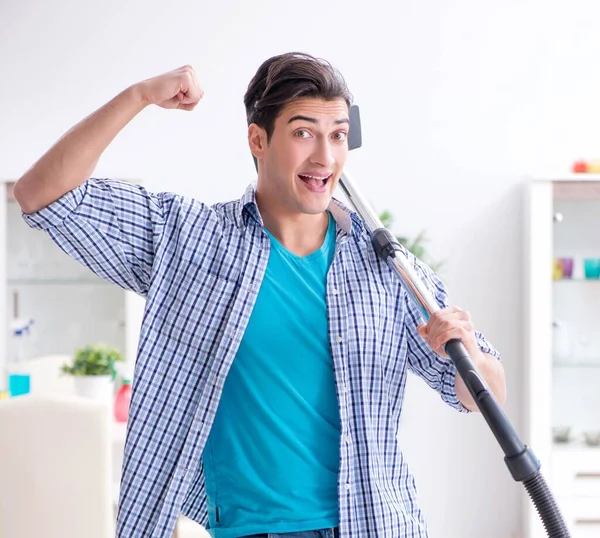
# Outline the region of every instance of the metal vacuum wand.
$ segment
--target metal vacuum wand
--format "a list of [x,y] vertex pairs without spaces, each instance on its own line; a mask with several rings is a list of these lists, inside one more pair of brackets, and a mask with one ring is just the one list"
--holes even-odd
[[396,251],[400,254],[404,251],[393,235],[386,229],[377,215],[365,200],[354,183],[349,176],[348,171],[343,171],[339,184],[351,204],[365,223],[368,231],[376,241],[374,245],[377,250],[383,248],[383,258],[393,271],[398,275],[415,302],[419,306],[427,321],[440,307],[432,294],[412,268],[406,256],[402,255],[395,255]]
[[[505,462],[514,480],[523,483],[539,513],[549,537],[554,538],[570,538],[566,524],[553,496],[540,471],[541,464],[531,449],[523,443],[483,378],[475,367],[463,343],[454,338],[445,344],[445,350],[452,361],[474,400],[505,454]],[[363,221],[371,237],[372,245],[378,254],[399,278],[402,284],[422,312],[426,320],[441,308],[435,298],[413,269],[404,247],[400,245],[394,235],[384,227],[380,219],[363,197],[347,172],[343,171],[339,184],[349,201]],[[352,106],[350,112],[349,150],[360,147],[362,143],[358,107]]]

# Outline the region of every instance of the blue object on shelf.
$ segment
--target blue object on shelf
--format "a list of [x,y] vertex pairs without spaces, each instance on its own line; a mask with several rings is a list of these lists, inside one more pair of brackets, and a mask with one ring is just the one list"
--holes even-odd
[[586,279],[598,279],[600,276],[600,259],[596,258],[586,258],[584,261],[584,270]]
[[11,373],[8,377],[8,383],[9,393],[11,397],[14,397],[29,394],[31,389],[30,382],[30,374],[15,373]]

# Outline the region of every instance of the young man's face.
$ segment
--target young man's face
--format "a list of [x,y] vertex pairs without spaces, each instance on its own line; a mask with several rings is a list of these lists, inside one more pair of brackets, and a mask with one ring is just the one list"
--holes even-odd
[[[270,142],[266,145],[266,133],[261,129],[254,126],[250,128],[250,143],[253,153],[259,161],[259,176],[258,189],[259,197],[271,204],[278,204],[277,212],[291,214],[318,214],[325,211],[330,202],[347,158],[348,148],[349,115],[346,103],[342,98],[331,101],[314,98],[305,98],[290,103],[281,112],[275,122],[274,129]],[[253,137],[261,137],[261,147],[257,148],[253,141]]]

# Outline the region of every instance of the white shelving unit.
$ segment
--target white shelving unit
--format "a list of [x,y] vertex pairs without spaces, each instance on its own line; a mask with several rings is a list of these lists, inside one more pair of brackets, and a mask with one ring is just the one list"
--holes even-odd
[[[585,278],[584,259],[600,258],[600,175],[585,174],[532,179],[529,185],[525,224],[524,258],[526,262],[525,287],[525,322],[524,377],[526,418],[523,439],[533,450],[542,463],[542,471],[551,488],[566,519],[573,538],[600,536],[600,447],[589,446],[584,440],[583,432],[600,431],[600,279]],[[524,494],[525,534],[526,538],[543,538],[546,534],[530,500]],[[553,273],[554,259],[567,257],[575,260],[571,278],[558,278]],[[570,442],[560,443],[553,438],[553,428],[570,427]]]
[[0,179],[0,391],[6,389],[6,367],[12,352],[9,325],[16,309],[19,316],[33,318],[34,322],[29,353],[33,357],[71,354],[79,347],[88,343],[104,343],[119,348],[123,353],[132,366],[135,359],[145,300],[132,292],[127,292],[102,280],[61,251],[45,232],[31,229],[22,219],[20,208],[12,196],[13,181]]
[[10,187],[6,181],[0,181],[0,391],[7,389],[6,384],[6,371],[9,331],[9,325],[7,313],[7,256],[6,240],[7,236],[7,217],[8,191]]

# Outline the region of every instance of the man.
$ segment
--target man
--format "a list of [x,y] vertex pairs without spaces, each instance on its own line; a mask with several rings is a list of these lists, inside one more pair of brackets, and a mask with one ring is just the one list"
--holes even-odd
[[497,353],[474,328],[467,312],[447,305],[444,286],[428,267],[411,256],[411,262],[444,308],[425,324],[402,286],[375,254],[361,220],[332,197],[347,156],[349,93],[341,76],[327,62],[295,52],[271,58],[259,68],[245,95],[250,150],[258,166],[257,187],[251,185],[240,200],[209,206],[171,193],[151,194],[140,186],[89,178],[102,153],[121,129],[148,105],[192,111],[203,95],[193,70],[187,66],[131,86],[68,132],[16,184],[15,193],[29,225],[46,230],[60,247],[102,277],[147,298],[136,366],[123,472],[117,531],[119,537],[169,537],[180,512],[208,527],[213,537],[425,537],[427,528],[416,502],[415,484],[396,442],[407,369],[417,373],[458,410],[477,409],[442,347],[450,338],[460,338],[497,397],[504,401],[504,377]]

